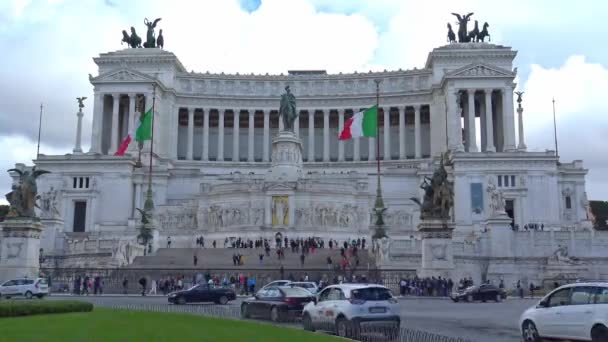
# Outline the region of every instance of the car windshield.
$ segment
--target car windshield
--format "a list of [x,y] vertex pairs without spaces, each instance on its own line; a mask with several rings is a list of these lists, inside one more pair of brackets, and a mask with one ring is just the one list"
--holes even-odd
[[315,287],[314,284],[310,283],[292,283],[291,286],[305,288],[310,289],[308,288],[313,288]]
[[285,294],[286,297],[307,297],[312,296],[310,292],[302,288],[296,287],[292,287],[294,288],[282,288],[282,290]]
[[46,279],[42,278],[41,278],[38,283],[41,285],[46,285],[48,284]]
[[370,287],[368,288],[364,288],[352,290],[351,293],[352,298],[356,299],[374,301],[387,300],[392,298],[392,296],[389,289],[378,287]]

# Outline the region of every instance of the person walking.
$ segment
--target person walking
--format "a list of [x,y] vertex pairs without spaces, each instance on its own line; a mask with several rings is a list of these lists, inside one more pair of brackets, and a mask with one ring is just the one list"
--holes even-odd
[[535,287],[533,283],[531,282],[529,286],[530,294],[530,298],[533,298],[534,297],[534,293]]
[[128,292],[128,280],[125,276],[122,282],[123,292],[123,293],[125,296]]
[[197,266],[198,260],[198,258],[196,254],[193,256],[193,265],[196,266]]
[[326,260],[327,264],[328,271],[329,270],[333,269],[332,268],[332,263],[333,263],[331,258],[329,255]]
[[170,248],[171,246],[171,238],[169,235],[167,238],[167,248]]
[[303,252],[300,256],[300,260],[302,268],[304,266],[305,256]]
[[149,294],[152,295],[156,295],[157,293],[157,284],[156,280],[153,279],[151,282],[151,284]]
[[146,295],[146,291],[147,279],[144,277],[143,277],[139,279],[139,283],[142,288],[142,290],[141,295],[144,296]]

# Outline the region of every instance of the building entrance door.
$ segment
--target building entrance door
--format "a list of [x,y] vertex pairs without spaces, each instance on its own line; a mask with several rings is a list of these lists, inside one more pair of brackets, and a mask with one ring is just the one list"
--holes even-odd
[[511,227],[513,230],[514,226],[515,219],[514,214],[514,199],[507,199],[505,202],[505,210],[507,214],[511,219]]
[[86,214],[86,201],[77,201],[75,202],[74,203],[74,209],[73,228],[73,232],[84,232],[85,230]]

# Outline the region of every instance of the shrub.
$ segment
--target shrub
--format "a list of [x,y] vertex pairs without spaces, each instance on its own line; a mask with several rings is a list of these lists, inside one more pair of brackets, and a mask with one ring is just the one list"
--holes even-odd
[[8,317],[25,316],[43,314],[65,313],[76,312],[89,312],[93,310],[93,304],[79,301],[0,301],[0,317]]

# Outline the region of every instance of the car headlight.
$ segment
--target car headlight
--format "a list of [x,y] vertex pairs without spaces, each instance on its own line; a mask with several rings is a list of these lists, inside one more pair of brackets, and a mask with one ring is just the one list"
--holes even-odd
[[176,297],[176,294],[172,293],[173,294],[169,294],[169,297],[174,298],[172,297]]

